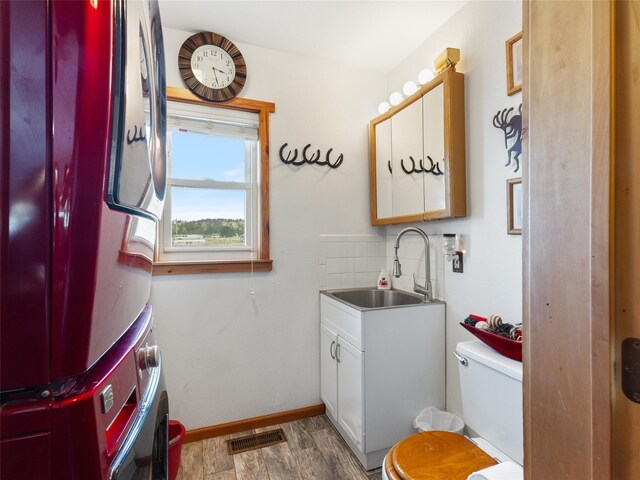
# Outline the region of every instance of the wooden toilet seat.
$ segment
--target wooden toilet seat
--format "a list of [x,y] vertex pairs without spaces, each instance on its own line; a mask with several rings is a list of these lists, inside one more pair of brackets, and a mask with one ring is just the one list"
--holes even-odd
[[494,459],[462,435],[449,432],[431,431],[412,435],[394,445],[388,453],[384,467],[389,480],[466,480],[471,473],[498,464]]

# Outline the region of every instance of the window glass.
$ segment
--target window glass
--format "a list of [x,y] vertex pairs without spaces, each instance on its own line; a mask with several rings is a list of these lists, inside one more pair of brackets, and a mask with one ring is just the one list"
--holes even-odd
[[247,182],[245,155],[245,143],[242,138],[228,137],[181,130],[172,132],[172,148],[171,177],[185,179],[208,179],[222,181]]
[[246,191],[232,190],[218,190],[202,188],[189,188],[172,186],[171,191],[171,247],[221,247],[246,246],[247,233],[246,228]]
[[226,105],[222,107],[200,102],[185,91],[169,88],[167,115],[167,191],[162,218],[158,226],[158,245],[155,259],[154,274],[233,272],[246,271],[270,271],[272,264],[269,247],[269,213],[268,180],[269,156],[262,142],[268,142],[268,114],[275,110],[274,104],[244,99],[241,105]]

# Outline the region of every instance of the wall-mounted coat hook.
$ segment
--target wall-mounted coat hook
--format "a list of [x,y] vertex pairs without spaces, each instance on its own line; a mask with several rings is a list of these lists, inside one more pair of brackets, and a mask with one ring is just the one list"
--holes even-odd
[[[417,174],[430,173],[436,176],[444,175],[444,172],[440,169],[439,162],[434,163],[431,157],[426,156],[430,163],[430,167],[428,169],[424,167],[424,163],[422,159],[418,160],[418,164],[416,167],[416,161],[412,156],[408,156],[411,163],[411,168],[405,167],[404,160],[405,159],[401,159],[400,163],[403,171],[407,174]],[[391,172],[391,167],[389,163],[389,168]]]
[[288,145],[288,143],[284,143],[279,150],[279,155],[282,162],[284,163],[298,166],[306,163],[327,166],[334,169],[339,167],[342,164],[344,157],[341,153],[333,163],[330,159],[330,155],[334,148],[330,148],[327,152],[324,160],[320,160],[321,156],[321,152],[319,148],[310,157],[308,154],[309,149],[311,148],[311,144],[307,144],[302,150],[301,158],[297,161],[298,155],[298,149],[293,150],[293,157],[291,157],[292,151],[289,151],[285,158],[284,153],[285,149]]
[[[431,173],[436,176],[444,175],[444,172],[440,169],[439,164],[439,162],[435,162],[435,164],[430,156],[427,156],[428,161],[429,159],[430,164],[430,168],[425,170],[423,166],[423,171],[426,173]],[[444,159],[443,162],[444,164]]]
[[133,143],[141,141],[146,141],[146,132],[144,127],[140,127],[140,129],[138,132],[138,127],[139,126],[135,125],[133,135],[131,135],[131,130],[129,129],[126,136],[127,144],[130,145]]
[[298,151],[299,150],[295,149],[294,150],[293,158],[290,158],[292,153],[291,151],[288,152],[286,158],[284,158],[283,153],[284,149],[286,148],[288,144],[284,143],[280,149],[279,154],[281,161],[286,164],[295,164],[295,160],[296,160],[298,155]]
[[403,158],[400,162],[402,170],[407,174],[411,174],[416,173],[420,174],[424,172],[421,165],[422,161],[421,159],[419,162],[419,166],[420,167],[416,168],[416,163],[415,159],[411,156],[409,156],[409,160],[411,161],[411,168],[409,169],[405,167]]
[[318,161],[317,164],[320,165],[326,165],[334,169],[339,167],[343,161],[343,154],[340,154],[334,163],[331,163],[330,159],[330,155],[334,148],[330,148],[327,152],[324,161]]
[[307,144],[304,148],[302,153],[303,157],[305,163],[316,163],[320,157],[321,154],[319,149],[317,149],[317,152],[309,158],[307,156],[307,151],[311,146],[311,144]]

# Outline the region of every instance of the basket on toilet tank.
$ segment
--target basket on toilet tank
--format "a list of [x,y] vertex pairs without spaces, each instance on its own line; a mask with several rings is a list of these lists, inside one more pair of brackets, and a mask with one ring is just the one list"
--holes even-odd
[[[480,340],[501,354],[511,359],[515,360],[522,361],[522,341],[516,341],[475,327],[462,322],[460,322],[460,325],[475,336]],[[468,318],[483,322],[487,321],[487,318],[471,314]]]
[[459,362],[460,386],[464,421],[471,431],[521,465],[523,460],[522,373],[522,363],[505,357],[483,343],[476,340],[459,343],[456,347],[456,352]]

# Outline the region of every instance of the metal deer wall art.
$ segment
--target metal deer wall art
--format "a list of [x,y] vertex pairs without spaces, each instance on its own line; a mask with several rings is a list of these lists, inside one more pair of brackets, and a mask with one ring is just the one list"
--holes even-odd
[[518,171],[520,167],[520,162],[519,158],[522,150],[522,104],[519,105],[518,113],[510,117],[514,110],[513,107],[499,111],[493,118],[493,126],[503,131],[506,149],[508,158],[505,166],[510,166],[513,160],[515,164],[514,172]]

